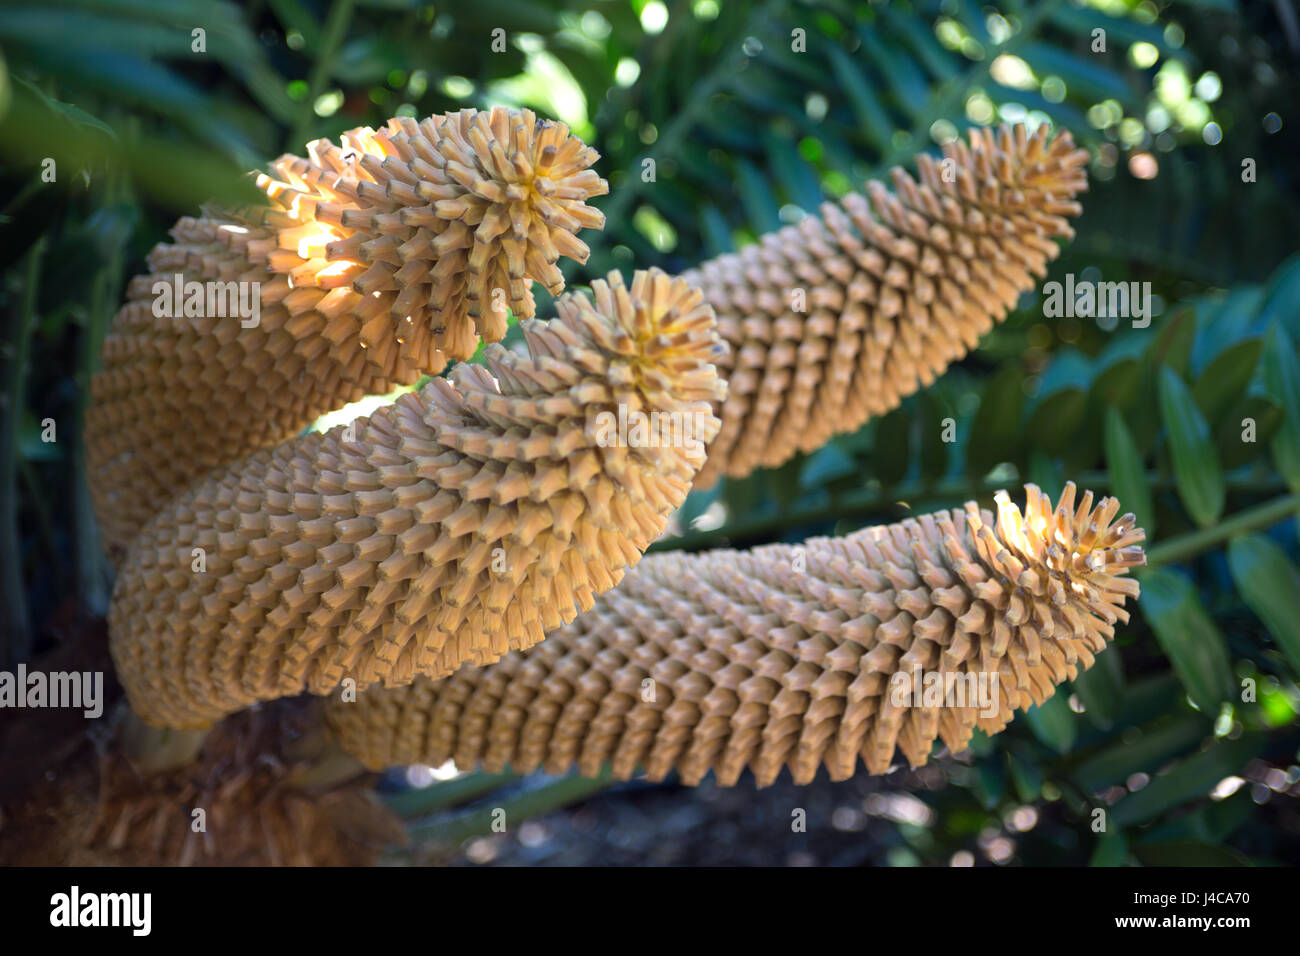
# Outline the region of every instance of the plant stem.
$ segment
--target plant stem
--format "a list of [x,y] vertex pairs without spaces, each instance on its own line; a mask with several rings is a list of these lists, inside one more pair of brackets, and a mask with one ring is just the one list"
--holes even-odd
[[476,808],[448,818],[436,818],[427,822],[409,824],[408,830],[414,840],[422,844],[437,843],[447,845],[455,845],[469,838],[494,832],[493,826],[499,819],[508,827],[525,820],[571,804],[605,788],[613,781],[607,766],[599,776],[593,778],[571,775],[534,787],[501,801],[498,805]]
[[63,593],[65,571],[59,558],[55,528],[50,516],[51,512],[45,493],[31,461],[23,459],[18,462],[24,488],[32,503],[37,526],[36,530],[49,567],[53,569],[59,593]]
[[457,778],[416,790],[409,790],[384,796],[385,802],[392,811],[403,818],[413,818],[427,815],[468,801],[483,794],[517,780],[518,776],[509,772],[497,774],[474,772]]
[[290,135],[286,148],[290,151],[298,151],[304,146],[307,134],[313,120],[315,102],[323,92],[330,75],[332,63],[352,18],[355,0],[334,0],[324,26],[321,46],[310,73],[308,82],[309,90]]
[[34,329],[42,260],[47,238],[42,234],[27,252],[20,306],[12,313],[5,341],[0,344],[0,381],[9,385],[0,396],[0,495],[0,603],[3,607],[4,630],[0,632],[0,664],[7,665],[26,659],[32,651],[32,636],[24,587],[22,549],[19,534],[19,512],[16,489],[22,416],[25,406],[25,383],[31,337]]
[[1151,548],[1147,553],[1147,567],[1178,563],[1215,547],[1234,537],[1275,524],[1293,514],[1300,513],[1300,494],[1289,494],[1242,511],[1211,527],[1181,535],[1163,542]]

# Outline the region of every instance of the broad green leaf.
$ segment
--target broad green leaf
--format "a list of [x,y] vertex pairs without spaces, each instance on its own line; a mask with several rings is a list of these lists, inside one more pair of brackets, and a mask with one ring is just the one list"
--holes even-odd
[[1186,375],[1190,366],[1190,359],[1196,333],[1196,313],[1192,307],[1183,307],[1175,310],[1171,319],[1162,325],[1146,353],[1148,361],[1152,363],[1153,370],[1158,370],[1160,365],[1169,366],[1181,376]]
[[190,34],[160,23],[102,15],[85,10],[77,11],[59,8],[52,4],[44,8],[33,6],[26,8],[0,8],[0,38],[4,38],[9,46],[21,46],[30,54],[34,48],[68,47],[92,40],[104,48],[139,57],[177,57],[190,53],[191,41]]
[[1058,753],[1063,754],[1069,752],[1073,745],[1077,732],[1076,716],[1069,706],[1064,694],[1058,692],[1039,705],[1028,708],[1025,712],[1025,720],[1037,739]]
[[712,204],[707,204],[701,207],[699,215],[700,229],[704,242],[706,252],[714,257],[730,252],[734,247],[729,226],[720,210]]
[[1116,867],[1126,865],[1128,856],[1128,841],[1122,830],[1116,829],[1111,829],[1100,835],[1088,865],[1092,867]]
[[[1281,407],[1268,398],[1258,395],[1247,395],[1235,401],[1215,430],[1215,443],[1224,471],[1229,471],[1261,456],[1281,427],[1284,417]],[[1246,441],[1247,433],[1252,433],[1253,441]]]
[[1189,308],[1178,308],[1155,330],[1155,334],[1132,335],[1123,337],[1136,342],[1150,342],[1142,353],[1140,378],[1132,405],[1126,408],[1126,422],[1138,447],[1145,454],[1155,448],[1161,429],[1161,419],[1159,402],[1152,400],[1159,390],[1160,372],[1165,365],[1184,376],[1190,365],[1190,353],[1194,341],[1196,324],[1194,311]]
[[403,61],[402,51],[393,43],[376,36],[362,36],[345,42],[331,62],[331,76],[345,88],[356,86],[364,86],[382,81],[390,71],[398,68]]
[[833,441],[823,446],[804,460],[799,476],[799,486],[804,489],[819,488],[839,478],[860,473],[860,466],[837,442]]
[[911,419],[903,409],[896,409],[876,422],[875,439],[871,462],[871,470],[886,485],[896,484],[904,477],[911,463],[910,448]]
[[1125,80],[1123,74],[1107,67],[1098,57],[1067,52],[1059,47],[1040,43],[1026,43],[1017,48],[1017,54],[1029,64],[1038,76],[1056,75],[1063,80],[1069,92],[1076,97],[1080,94],[1091,104],[1107,99],[1114,99],[1126,106],[1135,106],[1139,103],[1135,88]]
[[778,136],[770,129],[765,137],[766,156],[775,177],[784,190],[787,200],[808,213],[814,213],[824,199],[816,172],[787,139]]
[[894,131],[894,124],[876,95],[868,78],[850,54],[838,45],[832,44],[827,47],[832,73],[838,87],[844,91],[861,126],[862,135],[876,150],[884,152],[887,148]]
[[929,25],[909,12],[902,12],[888,5],[880,7],[881,20],[903,38],[931,74],[940,81],[950,80],[961,72],[960,65],[955,56],[940,45]]
[[1064,469],[1059,458],[1049,455],[1040,449],[1035,449],[1030,452],[1029,471],[1029,479],[1043,491],[1051,499],[1056,500],[1064,489],[1065,483]]
[[1090,390],[1090,402],[1097,401],[1104,406],[1114,406],[1124,409],[1128,408],[1137,397],[1141,378],[1141,370],[1139,362],[1135,358],[1128,357],[1119,359],[1106,366],[1095,375]]
[[1081,673],[1070,684],[1085,708],[1085,716],[1089,722],[1104,730],[1112,726],[1121,712],[1126,692],[1124,675],[1118,650],[1113,648],[1098,655],[1092,667]]
[[[217,153],[192,145],[160,140],[131,140],[124,144],[125,158],[139,189],[149,194],[158,202],[178,211],[191,211],[204,202],[218,202],[230,205],[248,204],[262,197],[249,178],[236,166]],[[185,169],[185,177],[175,176],[176,169]]]
[[781,223],[778,206],[772,196],[772,189],[763,174],[755,164],[745,157],[738,157],[735,162],[736,174],[736,185],[749,222],[760,232],[771,232],[781,228]]
[[1127,685],[1122,710],[1116,721],[1116,729],[1145,724],[1169,713],[1176,707],[1183,696],[1181,685],[1175,674],[1163,671],[1157,676],[1135,680]]
[[992,42],[985,16],[981,5],[975,0],[956,0],[957,16],[967,28],[975,39],[984,46],[986,54]]
[[1213,867],[1251,866],[1250,860],[1245,855],[1231,848],[1200,841],[1187,840],[1150,843],[1140,842],[1133,847],[1133,854],[1146,866],[1180,867],[1194,867],[1198,866]]
[[295,30],[303,37],[302,52],[312,56],[318,48],[320,43],[320,26],[317,20],[304,6],[302,0],[268,0],[268,4],[286,31]]
[[1258,320],[1264,324],[1277,322],[1287,328],[1292,338],[1300,336],[1300,254],[1294,254],[1273,272],[1263,292],[1263,301],[1258,312]]
[[1219,704],[1233,693],[1231,666],[1223,637],[1204,609],[1191,582],[1178,572],[1156,568],[1141,575],[1142,595],[1137,603],[1188,694],[1199,709],[1207,715],[1217,715]]
[[896,46],[883,42],[877,30],[862,27],[857,31],[862,43],[862,50],[870,59],[889,86],[895,102],[910,117],[914,118],[922,114],[930,100],[930,88],[926,77],[914,60]]
[[917,397],[919,440],[921,460],[921,474],[927,481],[941,477],[947,472],[949,463],[948,444],[943,441],[943,419],[947,416],[942,408],[935,390],[928,389],[921,392]]
[[[1148,24],[1126,17],[1111,16],[1094,8],[1077,7],[1070,4],[1060,4],[1052,8],[1050,19],[1063,28],[1069,30],[1086,39],[1090,37],[1093,29],[1104,28],[1108,43],[1117,46],[1121,50],[1136,42],[1147,42],[1157,47],[1164,56],[1179,59],[1188,59],[1188,54],[1183,49],[1172,47],[1165,37],[1163,24],[1155,23]],[[1109,47],[1107,56],[1120,52]]]
[[1079,787],[1089,792],[1095,792],[1109,786],[1122,784],[1132,775],[1138,773],[1154,774],[1172,759],[1193,749],[1213,733],[1213,724],[1202,715],[1186,715],[1158,721],[1155,725],[1144,727],[1135,737],[1126,731],[1124,738],[1092,755],[1073,770],[1071,776]]
[[1040,799],[1044,780],[1043,771],[1038,761],[1031,758],[1024,758],[1009,750],[1006,753],[1008,770],[1018,798],[1025,803],[1030,803]]
[[771,470],[761,473],[767,488],[768,496],[775,501],[778,508],[783,510],[791,506],[798,496],[800,487],[799,476],[804,464],[804,455],[798,454],[787,462]]
[[1240,286],[1220,296],[1205,298],[1195,304],[1197,319],[1197,332],[1191,355],[1191,372],[1199,379],[1211,363],[1227,349],[1245,340],[1263,338],[1255,330],[1257,326],[1255,315],[1260,305],[1261,295],[1258,288]]
[[1262,620],[1295,670],[1300,676],[1300,572],[1277,544],[1260,535],[1248,535],[1233,540],[1228,547],[1228,563],[1238,590],[1247,604]]
[[986,810],[990,810],[997,806],[1004,796],[1006,787],[1006,772],[1000,761],[992,760],[981,760],[976,763],[971,779],[973,793]]
[[1174,475],[1179,494],[1189,514],[1198,525],[1207,527],[1216,523],[1222,513],[1225,497],[1225,487],[1216,449],[1211,439],[1209,427],[1184,383],[1171,368],[1161,368],[1159,379],[1159,401],[1173,462]]
[[1024,437],[1020,427],[1021,413],[1025,398],[1022,387],[1023,375],[1018,367],[1010,366],[997,373],[987,384],[971,425],[967,455],[968,471],[973,476],[982,476],[999,463],[1013,458]]
[[1193,387],[1192,393],[1206,420],[1214,427],[1236,399],[1245,392],[1253,376],[1259,361],[1262,343],[1259,339],[1247,339],[1224,349],[1210,362]]
[[1093,378],[1093,361],[1075,348],[1067,347],[1055,352],[1050,363],[1041,376],[1038,402],[1069,386],[1087,390]]
[[1088,397],[1083,389],[1076,387],[1066,387],[1054,392],[1039,403],[1030,416],[1025,428],[1025,433],[1034,436],[1037,445],[1045,451],[1055,454],[1061,453],[1075,438],[1077,431],[1084,421]]
[[1115,824],[1127,826],[1144,822],[1180,805],[1204,798],[1224,778],[1238,774],[1262,749],[1264,742],[1260,735],[1247,733],[1234,740],[1219,740],[1205,750],[1181,762],[1166,773],[1156,776],[1143,788],[1123,798],[1111,808],[1110,817]]
[[1111,482],[1111,491],[1119,501],[1124,511],[1134,513],[1138,520],[1138,525],[1145,530],[1149,539],[1154,536],[1155,516],[1152,496],[1143,459],[1119,411],[1113,407],[1107,409],[1105,425],[1105,444],[1107,465]]
[[13,77],[21,94],[30,99],[36,109],[51,115],[57,115],[65,121],[69,128],[74,129],[80,135],[101,134],[108,140],[116,139],[116,133],[105,123],[74,104],[60,101],[48,96],[36,85],[20,77]]
[[1283,409],[1283,421],[1271,444],[1271,449],[1275,463],[1292,491],[1300,491],[1300,365],[1292,339],[1280,325],[1274,325],[1265,340],[1262,357],[1262,377],[1266,394]]
[[1243,787],[1227,798],[1210,804],[1202,811],[1205,831],[1209,839],[1216,841],[1224,841],[1252,816],[1256,807],[1249,788]]

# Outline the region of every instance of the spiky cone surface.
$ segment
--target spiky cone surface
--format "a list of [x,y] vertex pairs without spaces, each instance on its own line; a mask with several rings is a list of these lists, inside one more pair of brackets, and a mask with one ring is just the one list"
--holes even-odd
[[957,141],[944,146],[942,161],[918,155],[919,182],[897,167],[892,172],[894,191],[873,180],[865,191],[822,206],[821,215],[766,235],[743,250],[707,262],[682,276],[701,288],[718,315],[720,332],[733,348],[721,367],[729,385],[728,400],[718,411],[723,423],[697,485],[705,488],[722,475],[741,477],[759,467],[777,467],[799,452],[813,452],[834,435],[855,430],[938,377],[949,364],[963,356],[1043,275],[1060,250],[1055,240],[1074,236],[1068,219],[1081,211],[1074,197],[1086,188],[1086,150],[1076,149],[1067,131],[1050,140],[1044,124],[1032,136],[1019,124],[1012,128],[972,130],[970,145]]
[[[523,318],[535,315],[530,285],[535,279],[555,294],[564,286],[557,264],[560,255],[586,261],[588,250],[575,233],[603,225],[603,215],[584,200],[607,192],[606,184],[590,167],[599,156],[558,123],[537,120],[533,113],[496,107],[486,112],[468,110],[423,120],[394,119],[383,129],[358,128],[344,134],[339,145],[323,139],[309,145],[307,159],[286,154],[255,179],[266,203],[236,210],[207,209],[197,218],[183,218],[148,258],[149,273],[133,279],[102,349],[102,369],[94,378],[86,435],[96,508],[109,550],[119,552],[163,504],[200,475],[296,434],[322,414],[370,394],[381,394],[473,355],[480,338],[497,342],[506,331],[507,307]],[[248,283],[231,289],[259,299],[261,320],[249,328],[222,291],[192,301],[191,314],[155,315],[156,283],[173,283],[177,274],[187,283]]]
[[[651,555],[588,612],[526,653],[513,653],[487,668],[462,670],[439,682],[420,680],[398,691],[372,691],[352,703],[329,701],[327,714],[344,747],[371,768],[414,762],[500,770],[597,773],[606,761],[619,779],[643,770],[654,781],[675,770],[692,785],[712,770],[721,785],[733,785],[747,768],[766,786],[787,766],[795,783],[809,783],[822,765],[836,781],[853,775],[860,757],[870,773],[886,773],[898,748],[914,767],[926,762],[937,737],[953,751],[965,750],[976,727],[993,734],[1005,728],[1016,709],[1043,702],[1059,684],[1090,666],[1128,614],[1122,605],[1139,591],[1127,568],[1144,562],[1143,533],[1110,497],[1097,504],[1068,485],[1058,506],[1031,485],[1024,515],[1000,492],[996,516],[974,504],[848,535],[740,552]],[[997,703],[988,714],[974,695],[945,701],[892,694],[897,674],[984,675]]]
[[[524,320],[527,356],[490,344],[485,367],[466,363],[351,426],[294,439],[211,474],[166,506],[135,539],[118,576],[109,618],[111,651],[133,709],[147,724],[196,729],[255,702],[306,691],[327,695],[351,677],[358,687],[404,685],[419,675],[441,677],[463,664],[484,664],[535,643],[593,605],[595,595],[614,586],[660,533],[689,490],[718,424],[710,409],[725,389],[712,362],[722,348],[712,311],[693,288],[656,270],[636,273],[629,287],[616,274],[593,284],[593,297],[569,293],[557,300],[555,321]],[[648,447],[622,444],[608,426],[620,408],[690,424],[700,441]],[[205,555],[206,569],[195,571],[198,553]]]

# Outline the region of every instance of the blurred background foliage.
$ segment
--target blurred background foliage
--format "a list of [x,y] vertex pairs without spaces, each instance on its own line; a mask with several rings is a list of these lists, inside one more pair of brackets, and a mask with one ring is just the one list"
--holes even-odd
[[[396,0],[46,0],[0,4],[0,263],[5,320],[0,352],[0,665],[51,647],[103,613],[111,583],[95,535],[78,432],[99,345],[129,277],[179,214],[249,195],[242,171],[353,126],[497,103],[524,105],[565,122],[602,153],[607,225],[571,284],[617,267],[685,268],[748,243],[975,125],[1023,120],[1066,128],[1093,154],[1084,215],[1048,279],[1151,282],[1155,306],[1149,327],[1114,318],[1045,318],[1039,293],[1030,294],[972,355],[896,411],[781,468],[692,495],[661,548],[743,546],[837,532],[947,506],[1030,479],[1055,496],[1068,477],[1135,510],[1152,539],[1139,609],[1097,666],[1002,734],[924,768],[832,785],[718,788],[481,774],[425,766],[390,772],[382,784],[418,842],[398,860],[603,862],[1261,864],[1300,862],[1300,543],[1295,515],[1300,509],[1300,164],[1300,24],[1294,0],[890,0],[766,0],[485,0],[434,5]],[[791,807],[808,809],[808,834],[791,833]],[[507,809],[509,833],[491,833],[494,807]],[[943,419],[956,421],[957,442],[941,441]],[[1095,808],[1108,808],[1106,832],[1095,829]],[[40,177],[46,159],[56,162],[56,182]]]

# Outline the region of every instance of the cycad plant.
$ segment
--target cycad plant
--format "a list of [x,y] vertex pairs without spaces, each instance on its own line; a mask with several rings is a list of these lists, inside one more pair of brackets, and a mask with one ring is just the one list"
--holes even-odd
[[[473,5],[462,12],[278,3],[251,15],[225,4],[148,7],[82,1],[0,13],[0,43],[10,75],[4,104],[10,321],[2,481],[6,658],[17,663],[63,636],[65,661],[106,661],[96,615],[108,613],[115,664],[134,710],[100,765],[54,745],[83,729],[25,722],[35,749],[74,754],[58,787],[15,772],[0,799],[37,836],[5,858],[345,863],[407,841],[447,848],[477,834],[508,855],[519,820],[610,788],[609,813],[647,787],[704,812],[696,790],[731,784],[752,807],[832,800],[893,821],[861,859],[943,864],[965,850],[991,860],[1197,863],[1289,858],[1284,825],[1296,774],[1296,576],[1297,270],[1284,224],[1298,200],[1282,175],[1291,129],[1270,119],[1295,77],[1269,50],[1273,13],[1247,8],[1237,18],[1140,3],[600,4]],[[260,281],[258,325],[153,316],[153,279]],[[1048,311],[1044,282],[1150,282],[1150,323]],[[920,670],[999,677],[988,711],[891,701],[891,676]],[[691,423],[694,441],[654,448],[595,435],[623,409]],[[321,412],[396,387],[383,407],[348,410],[299,435]],[[288,150],[256,183],[237,174]],[[193,806],[211,809],[207,835],[188,826]],[[1021,509],[993,493],[1028,482]]]

